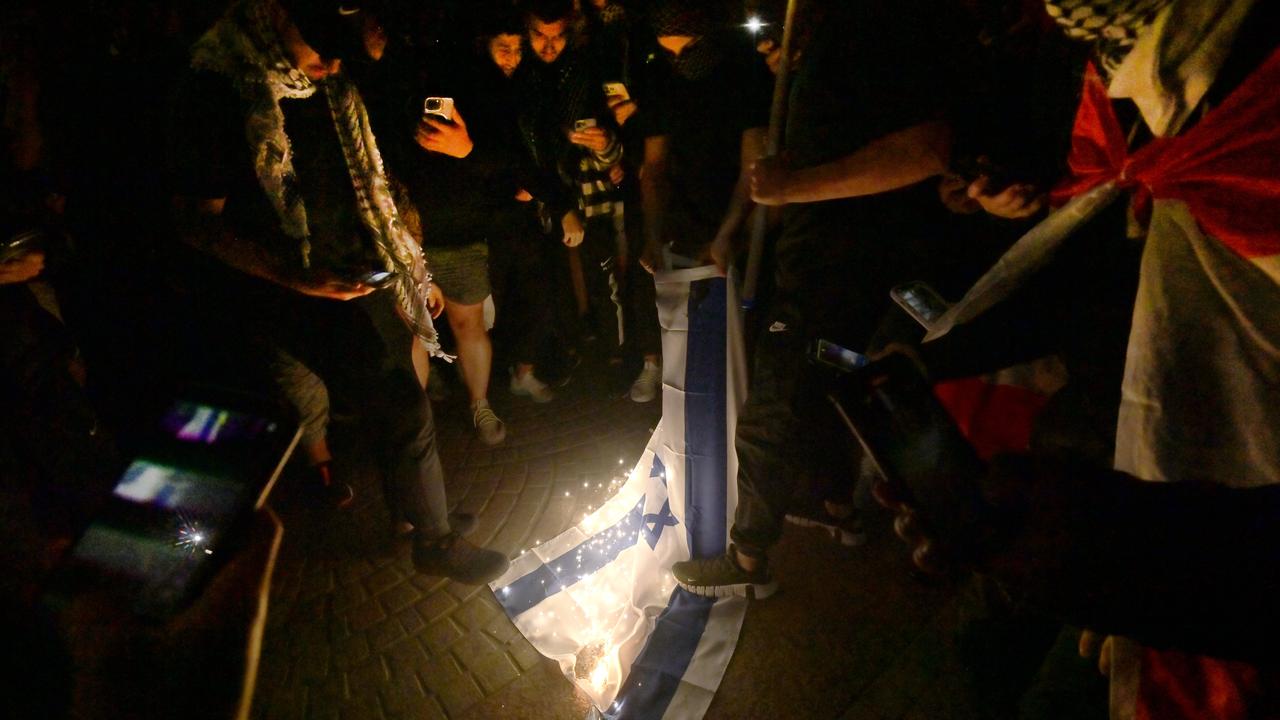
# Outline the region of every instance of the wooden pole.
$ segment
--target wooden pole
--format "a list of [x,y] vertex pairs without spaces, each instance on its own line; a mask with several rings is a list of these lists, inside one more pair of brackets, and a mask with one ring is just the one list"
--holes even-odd
[[[788,0],[785,15],[779,66],[775,79],[766,141],[765,156],[771,158],[777,156],[780,151],[785,121],[791,59],[792,32],[794,24],[794,17],[798,0]],[[757,206],[753,211],[748,250],[747,264],[742,293],[742,307],[749,310],[754,306],[758,284],[765,235],[767,231],[767,207]]]

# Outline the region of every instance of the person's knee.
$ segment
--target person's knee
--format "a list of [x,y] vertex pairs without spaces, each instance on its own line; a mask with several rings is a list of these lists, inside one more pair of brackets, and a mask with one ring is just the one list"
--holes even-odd
[[479,336],[485,333],[482,303],[473,305],[451,305],[446,312],[451,329],[458,338]]

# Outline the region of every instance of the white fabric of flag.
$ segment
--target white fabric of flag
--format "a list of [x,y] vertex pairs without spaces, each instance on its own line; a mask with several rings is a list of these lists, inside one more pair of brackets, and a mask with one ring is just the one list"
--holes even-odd
[[663,348],[663,416],[642,455],[614,496],[574,527],[514,559],[510,570],[490,586],[509,616],[539,652],[558,662],[566,676],[590,697],[600,716],[614,720],[701,719],[712,699],[735,648],[747,604],[743,598],[708,599],[678,588],[669,569],[676,562],[693,556],[708,557],[725,552],[737,499],[733,434],[747,379],[737,302],[731,284],[711,267],[657,273],[655,279]]

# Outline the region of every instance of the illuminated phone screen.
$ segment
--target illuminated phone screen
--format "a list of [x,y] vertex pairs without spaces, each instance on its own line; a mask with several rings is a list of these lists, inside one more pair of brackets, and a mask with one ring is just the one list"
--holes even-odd
[[88,528],[73,551],[73,561],[95,568],[134,588],[136,609],[146,614],[164,614],[188,596],[205,563],[218,559],[221,541],[246,501],[247,485],[201,471],[187,469],[144,457],[133,461],[112,491],[119,505]]
[[209,444],[254,440],[275,432],[279,428],[275,422],[240,412],[217,408],[205,404],[190,402],[178,402],[161,418],[161,427],[170,436],[182,441]]
[[911,308],[917,312],[919,316],[927,322],[932,323],[945,312],[945,308],[939,306],[931,301],[932,300],[914,289],[902,292],[902,297]]
[[866,356],[825,340],[818,340],[815,358],[819,361],[844,371],[850,371],[868,364],[869,360]]

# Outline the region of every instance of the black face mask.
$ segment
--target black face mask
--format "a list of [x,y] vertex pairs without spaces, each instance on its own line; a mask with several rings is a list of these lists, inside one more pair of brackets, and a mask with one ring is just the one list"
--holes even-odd
[[703,79],[712,72],[721,60],[721,54],[716,45],[705,38],[699,38],[684,48],[679,55],[668,54],[668,58],[675,73],[684,79],[694,81]]

